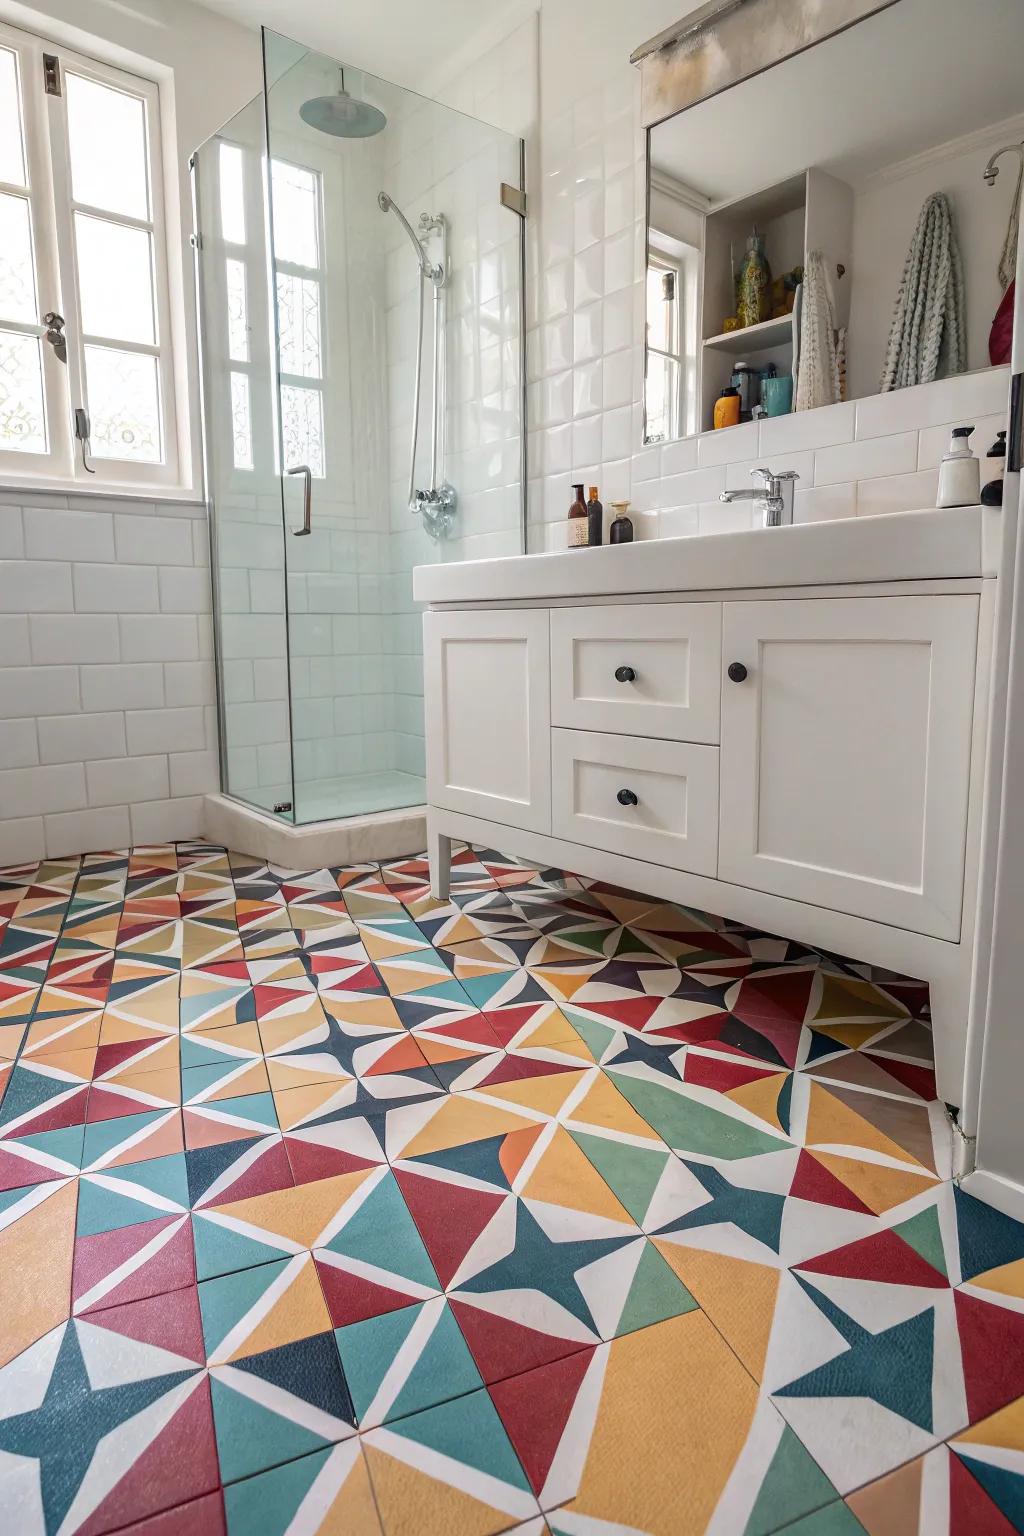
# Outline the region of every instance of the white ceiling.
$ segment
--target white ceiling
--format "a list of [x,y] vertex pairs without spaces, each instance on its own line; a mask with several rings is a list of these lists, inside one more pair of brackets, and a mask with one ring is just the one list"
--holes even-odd
[[479,0],[199,0],[202,5],[243,26],[267,28],[400,85],[421,91],[450,74],[452,65],[473,58],[478,46],[499,41],[527,12],[523,0],[492,0],[484,7]]
[[1024,110],[1021,35],[1022,0],[900,0],[899,4],[821,44],[655,127],[651,134],[651,164],[714,202],[730,201],[816,164],[855,184],[864,176],[936,145],[1000,122]]

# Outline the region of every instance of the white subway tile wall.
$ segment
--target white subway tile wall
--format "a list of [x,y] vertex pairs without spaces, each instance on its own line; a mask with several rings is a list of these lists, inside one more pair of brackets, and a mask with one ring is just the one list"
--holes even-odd
[[192,837],[200,831],[201,795],[218,787],[210,590],[204,508],[197,505],[131,502],[115,513],[97,507],[86,495],[63,498],[0,491],[0,590],[4,612],[0,617],[0,864],[149,841],[158,836]]

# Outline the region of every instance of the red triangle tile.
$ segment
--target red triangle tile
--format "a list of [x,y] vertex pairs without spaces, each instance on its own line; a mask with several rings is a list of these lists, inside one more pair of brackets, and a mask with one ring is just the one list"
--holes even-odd
[[805,1150],[801,1150],[789,1195],[812,1203],[850,1210],[869,1215],[875,1215],[867,1206],[830,1171]]
[[594,1352],[589,1346],[544,1367],[500,1381],[489,1388],[490,1395],[536,1495],[540,1495],[580,1387]]
[[948,1278],[935,1269],[895,1232],[885,1229],[794,1266],[801,1271],[893,1284],[909,1285],[929,1289],[948,1289]]
[[75,1302],[143,1250],[169,1228],[175,1228],[149,1259],[130,1270],[114,1288],[105,1292],[89,1311],[111,1307],[194,1285],[196,1279],[191,1227],[188,1217],[170,1216],[78,1239],[75,1245],[72,1293]]
[[397,1168],[395,1174],[399,1187],[412,1215],[442,1286],[449,1284],[475,1241],[506,1198],[504,1194],[486,1192],[423,1176]]
[[553,1362],[580,1351],[581,1346],[578,1342],[543,1333],[478,1307],[469,1305],[455,1296],[450,1296],[449,1301],[478,1368],[487,1385]]
[[985,1302],[959,1289],[954,1294],[970,1424],[976,1423],[1024,1394],[1024,1314]]
[[956,1454],[951,1451],[949,1455],[949,1517],[948,1536],[1014,1536],[1018,1529],[1001,1512]]
[[90,1312],[88,1320],[90,1324],[121,1334],[138,1342],[152,1345],[203,1365],[206,1359],[197,1286],[193,1286],[111,1307],[98,1308]]
[[364,1277],[320,1260],[314,1256],[322,1290],[333,1327],[337,1328],[406,1307],[420,1298],[376,1283]]

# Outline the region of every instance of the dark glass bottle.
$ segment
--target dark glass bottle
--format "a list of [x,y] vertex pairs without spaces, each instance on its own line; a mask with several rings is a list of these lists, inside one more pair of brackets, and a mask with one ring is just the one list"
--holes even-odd
[[611,526],[609,538],[609,542],[613,544],[624,543],[633,541],[634,535],[633,523],[626,513],[630,504],[627,500],[620,502],[613,502],[612,506],[617,515]]
[[598,486],[590,486],[589,491],[589,499],[587,505],[588,529],[588,546],[593,547],[600,546],[603,541],[603,531],[604,511],[603,506],[598,497]]
[[573,485],[575,499],[569,510],[569,516],[567,546],[571,548],[587,547],[588,524],[586,504],[583,497],[583,483]]

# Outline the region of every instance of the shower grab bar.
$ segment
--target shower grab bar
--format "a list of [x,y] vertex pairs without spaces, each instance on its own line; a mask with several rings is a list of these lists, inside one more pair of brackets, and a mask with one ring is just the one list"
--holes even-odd
[[303,536],[311,534],[312,504],[312,472],[310,466],[302,464],[286,469],[287,475],[291,476],[301,474],[304,478],[303,505],[303,523],[301,527],[292,530],[294,536]]

